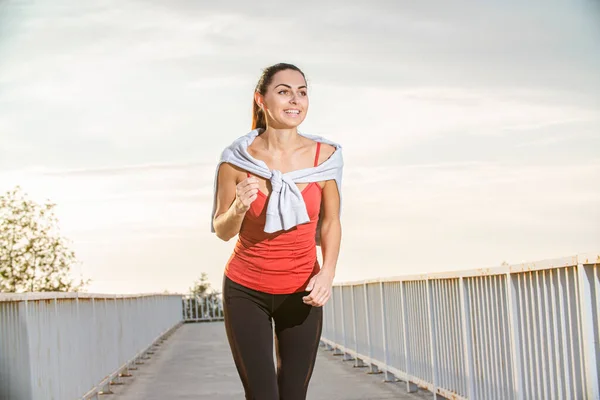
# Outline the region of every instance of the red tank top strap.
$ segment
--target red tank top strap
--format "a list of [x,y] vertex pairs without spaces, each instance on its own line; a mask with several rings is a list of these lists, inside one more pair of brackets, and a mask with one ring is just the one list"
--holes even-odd
[[315,158],[314,165],[314,167],[318,166],[319,154],[320,154],[321,142],[317,142],[317,146]]

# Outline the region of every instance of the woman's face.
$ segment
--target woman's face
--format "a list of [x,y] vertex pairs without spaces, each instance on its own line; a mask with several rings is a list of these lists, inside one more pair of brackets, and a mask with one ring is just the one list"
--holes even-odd
[[257,93],[256,101],[260,104],[263,104],[268,126],[278,129],[294,128],[301,124],[305,118],[309,105],[306,81],[300,72],[293,70],[284,70],[276,73],[264,96]]

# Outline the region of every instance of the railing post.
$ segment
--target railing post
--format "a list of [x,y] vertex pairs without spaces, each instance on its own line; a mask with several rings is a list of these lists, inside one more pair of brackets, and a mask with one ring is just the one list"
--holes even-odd
[[[409,354],[408,335],[408,312],[405,297],[404,285],[404,281],[400,282],[401,303],[403,319],[403,330],[405,357],[405,366],[407,375],[411,375],[412,369],[412,364],[410,360]],[[414,393],[418,391],[418,386],[407,378],[407,393]]]
[[344,349],[342,353],[344,362],[353,359],[346,351],[348,347],[347,342],[347,338],[345,318],[345,311],[344,290],[344,286],[341,286],[340,289],[341,316],[342,333],[342,337],[343,345]]
[[[152,297],[148,295],[141,296],[141,303],[143,304],[143,308],[146,315],[144,319],[144,334],[145,332],[144,342],[151,338],[150,333],[153,329],[152,328],[153,324],[152,323],[152,319],[148,317],[151,313],[152,307]],[[150,358],[147,351],[143,351],[141,358],[143,360],[149,360]]]
[[436,319],[434,315],[434,309],[432,287],[432,282],[429,278],[425,281],[426,285],[427,300],[428,314],[429,323],[430,325],[429,334],[431,350],[432,375],[432,379],[434,399],[438,398],[437,392],[438,386],[438,373],[436,339],[437,332]]
[[335,304],[337,300],[336,296],[335,295],[335,290],[334,292],[332,288],[333,311],[334,320],[333,321],[334,328],[333,333],[332,343],[334,343],[333,348],[333,355],[341,355],[344,353],[340,351],[339,346],[340,345],[336,340],[337,333],[337,329],[339,329],[336,325],[336,319]]
[[[116,293],[113,298],[114,302],[114,315],[115,319],[114,324],[115,328],[120,327],[119,320],[119,306]],[[117,360],[116,364],[119,365],[120,360],[119,359],[119,348],[120,350],[119,341],[119,337],[123,337],[117,333],[115,336],[115,352]],[[109,383],[109,385],[120,385],[124,383],[118,373]]]
[[354,367],[359,368],[357,367],[362,367],[366,366],[358,356],[358,345],[357,322],[357,314],[355,300],[354,290],[354,286],[351,286],[351,300],[353,316],[353,330],[355,341],[354,350],[356,355],[355,360]]
[[326,343],[326,349],[332,351],[336,348],[335,347],[332,343],[335,343],[336,330],[335,311],[335,293],[334,286],[332,286],[332,292],[329,301],[331,305],[330,307],[332,316],[331,319],[331,327],[330,332],[332,337],[328,339],[330,343]]
[[201,317],[200,313],[201,311],[201,306],[199,310],[200,300],[199,296],[195,295],[192,298],[191,295],[188,299],[190,306],[190,318],[192,314],[192,299],[193,301],[195,312],[194,317],[192,318],[195,322],[199,321]]
[[207,321],[210,321],[212,317],[211,318],[212,306],[212,301],[209,296],[205,296],[204,299],[205,299],[206,309],[206,317]]
[[515,392],[513,397],[517,400],[524,400],[524,395],[523,378],[521,356],[521,345],[519,331],[518,305],[517,296],[518,288],[513,280],[510,271],[506,275],[506,286],[508,305],[509,324],[511,357],[513,366],[513,384]]
[[[141,345],[142,340],[143,342],[142,336],[145,331],[145,327],[142,321],[141,323],[136,324],[136,348],[139,352]],[[140,297],[136,297],[135,303],[136,313],[138,317],[137,319],[143,321],[144,319],[142,305],[142,301]],[[144,363],[141,353],[134,362],[134,369],[137,369],[136,365],[143,365]]]
[[186,321],[190,321],[192,318],[193,313],[192,310],[192,304],[193,303],[189,302],[189,297],[185,295],[183,295],[181,299],[182,303],[183,311],[183,320]]
[[183,321],[185,321],[187,320],[186,313],[185,297],[185,295],[182,295],[180,299],[182,306],[182,312],[181,317]]
[[331,296],[331,300],[333,300],[333,338],[330,339],[333,344],[332,348],[333,352],[332,354],[335,356],[340,356],[344,353],[341,352],[339,347],[340,343],[337,342],[337,332],[339,328],[336,323],[336,317],[335,304],[337,301],[337,297],[334,290],[332,288]]
[[222,299],[222,295],[217,299],[218,305],[218,315],[219,319],[222,319],[223,317],[223,308]]
[[[131,314],[131,301],[128,297],[127,299],[123,299],[123,320],[129,320],[131,317],[130,312]],[[132,377],[131,371],[133,364],[129,361],[126,366],[121,375],[123,377]],[[127,340],[126,352],[130,352],[132,348],[132,340]]]
[[207,318],[210,322],[212,320],[213,310],[213,302],[211,297],[207,296],[206,295],[207,313]]
[[[99,346],[100,349],[107,349],[110,344],[110,340],[108,332],[109,328],[108,319],[109,308],[107,295],[102,298],[104,311],[103,316],[103,322],[99,327],[97,324],[96,329],[103,330],[103,339]],[[111,389],[110,384],[111,384],[110,380],[106,380],[101,387],[101,394],[105,395],[108,394],[114,394]],[[101,352],[101,356],[104,360],[103,364],[109,364],[108,350],[107,352],[106,350]]]
[[390,365],[388,349],[387,336],[388,336],[386,330],[387,326],[386,322],[387,312],[385,299],[384,292],[384,287],[383,282],[379,281],[380,289],[381,314],[382,324],[382,333],[383,345],[384,361],[386,368],[384,374],[384,381],[389,382],[395,382],[396,380],[393,374],[390,373],[388,369]]
[[[59,324],[58,320],[62,322],[60,316],[58,308],[58,297],[56,293],[53,298],[54,310],[54,318],[56,330],[56,336],[57,340],[60,336],[59,331]],[[56,363],[56,367],[60,366],[62,363],[61,361],[62,355],[60,351],[56,351],[56,357],[55,361]],[[57,384],[57,390],[54,390],[54,395],[61,397],[62,393],[61,394],[62,385],[60,382],[56,382]],[[54,379],[59,380],[60,374],[57,372],[55,372]]]
[[[81,382],[84,374],[89,373],[89,369],[86,364],[84,367],[77,370],[77,376],[73,378],[77,381],[77,388],[78,392],[82,392],[83,390]],[[80,310],[80,305],[79,298],[80,292],[76,292],[75,297],[76,321],[78,326],[82,326]],[[87,358],[82,353],[81,339],[78,338],[76,345],[77,355],[80,359],[85,359],[87,362]]]
[[[584,264],[578,263],[577,268],[580,289],[579,292],[580,296],[579,300],[580,306],[582,325],[582,333],[583,353],[587,386],[585,390],[589,399],[596,399],[600,398],[599,384],[598,379],[598,369],[596,351],[597,342],[594,327],[593,300],[592,296],[595,280],[593,266],[587,270]],[[600,293],[594,293],[597,297]]]
[[373,357],[373,353],[371,335],[371,324],[369,316],[369,299],[367,282],[363,284],[365,294],[364,298],[365,308],[366,323],[367,341],[368,348],[369,366],[369,372],[367,373],[374,374],[379,373],[379,369],[372,362]]
[[473,356],[473,344],[471,323],[470,316],[470,299],[465,282],[465,278],[459,278],[462,325],[463,339],[463,344],[466,374],[467,394],[467,399],[475,399],[475,382]]

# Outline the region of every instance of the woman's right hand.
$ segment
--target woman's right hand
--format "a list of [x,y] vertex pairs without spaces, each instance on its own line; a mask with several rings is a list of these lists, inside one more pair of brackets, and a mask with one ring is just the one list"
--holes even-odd
[[238,214],[243,214],[247,212],[251,205],[256,199],[258,195],[259,187],[259,180],[255,177],[252,176],[245,179],[236,185],[236,197],[235,202],[236,206],[235,209]]

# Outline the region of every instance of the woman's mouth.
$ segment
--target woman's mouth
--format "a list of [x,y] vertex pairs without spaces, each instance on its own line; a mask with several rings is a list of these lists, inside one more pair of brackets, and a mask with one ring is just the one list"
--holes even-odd
[[284,111],[288,116],[295,117],[299,116],[300,112],[300,110],[294,109],[287,109],[289,110],[284,110]]

